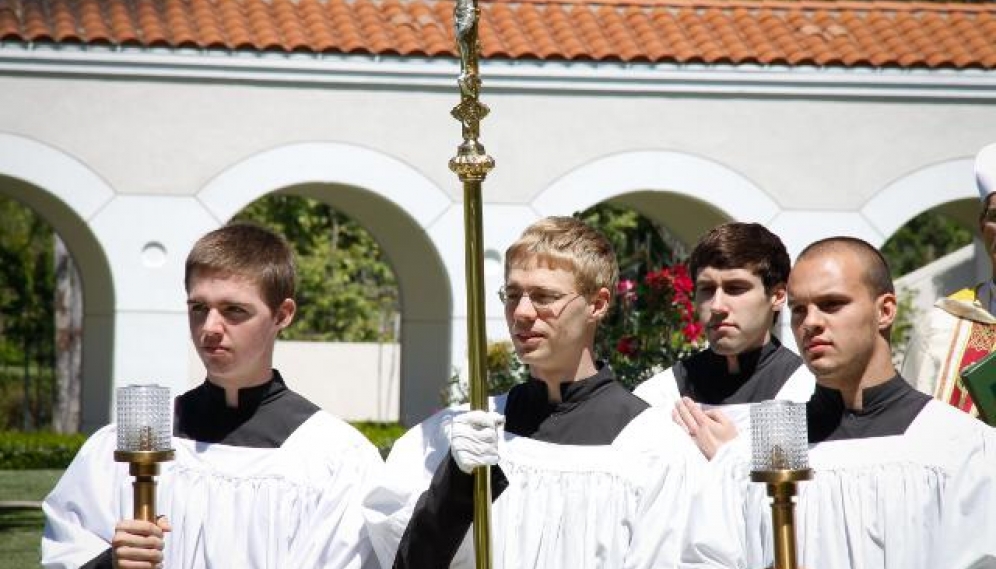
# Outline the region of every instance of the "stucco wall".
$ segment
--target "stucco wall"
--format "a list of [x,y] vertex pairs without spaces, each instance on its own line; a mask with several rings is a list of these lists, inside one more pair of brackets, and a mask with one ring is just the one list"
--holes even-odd
[[[151,376],[171,377],[180,389],[189,373],[180,276],[183,258],[194,240],[251,201],[272,191],[288,191],[319,198],[357,217],[378,236],[399,273],[403,310],[399,416],[410,424],[435,407],[439,388],[466,357],[461,188],[446,164],[459,142],[459,125],[448,114],[457,97],[453,86],[430,78],[401,84],[336,81],[333,71],[318,83],[283,77],[248,78],[226,73],[223,65],[204,75],[180,69],[167,78],[147,71],[160,63],[130,59],[112,72],[59,67],[57,54],[31,67],[0,49],[0,191],[34,205],[61,231],[80,235],[69,246],[97,265],[85,286],[107,288],[100,301],[114,307],[90,318],[107,328],[91,361],[109,360],[102,378],[90,376],[89,427],[107,419],[110,386]],[[483,98],[493,111],[482,125],[482,140],[498,165],[483,187],[488,334],[498,340],[506,335],[495,293],[502,278],[502,251],[527,224],[545,214],[568,214],[610,198],[630,204],[671,227],[687,242],[723,219],[760,221],[779,233],[793,254],[815,238],[841,233],[863,237],[878,245],[916,213],[947,204],[974,204],[971,155],[996,134],[996,83],[987,75],[921,74],[919,81],[937,83],[928,89],[880,92],[865,78],[864,95],[841,94],[826,86],[836,80],[820,70],[810,71],[821,87],[806,88],[806,70],[785,70],[799,86],[783,92],[745,88],[670,91],[662,79],[652,93],[626,87],[625,69],[616,73],[614,88],[537,88],[510,80],[489,85],[486,65]],[[966,96],[958,81],[979,81],[978,95]],[[376,79],[380,64],[368,63],[364,72]],[[222,55],[189,55],[191,63]],[[396,68],[430,64],[400,61]],[[53,180],[53,172],[76,172]]]

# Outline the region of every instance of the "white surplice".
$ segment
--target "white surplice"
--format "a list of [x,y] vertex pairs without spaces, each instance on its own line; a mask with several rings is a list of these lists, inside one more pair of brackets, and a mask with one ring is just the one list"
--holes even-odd
[[[165,536],[164,567],[178,569],[280,569],[307,568],[356,569],[377,567],[363,522],[360,501],[371,478],[377,476],[383,466],[375,448],[353,427],[323,411],[307,419],[279,448],[253,448],[205,443],[174,437],[175,460],[162,463],[157,490],[157,513],[167,515],[173,529]],[[132,517],[132,480],[126,463],[113,462],[117,429],[111,424],[90,437],[43,505],[47,520],[42,546],[43,566],[53,568],[76,568],[108,549],[117,521]]]
[[[611,445],[587,446],[553,444],[505,433],[499,445],[500,465],[509,485],[494,502],[492,512],[492,540],[493,566],[497,569],[613,569],[671,568],[676,566],[690,500],[705,462],[698,450],[666,414],[651,408],[642,412],[625,427]],[[363,502],[372,540],[383,567],[390,567],[420,494],[428,487],[436,468],[449,452],[448,422],[458,410],[445,410],[430,418],[398,440],[387,462],[384,478]],[[450,567],[473,569],[475,560],[469,531]],[[492,409],[503,410],[504,398],[492,402]]]
[[[811,446],[809,460],[814,473],[813,480],[798,484],[796,521],[799,567],[822,569],[948,569],[948,565],[932,565],[930,559],[940,548],[941,515],[949,482],[964,468],[969,468],[984,441],[989,428],[967,415],[937,401],[929,402],[903,435],[827,442]],[[774,562],[770,502],[764,484],[750,482],[749,437],[740,436],[720,459],[714,461],[693,505],[680,567],[758,569],[770,566]]]
[[950,484],[942,515],[941,528],[931,567],[950,569],[996,569],[996,429],[990,428],[985,431],[983,443],[975,447],[965,461],[965,465],[958,470]]

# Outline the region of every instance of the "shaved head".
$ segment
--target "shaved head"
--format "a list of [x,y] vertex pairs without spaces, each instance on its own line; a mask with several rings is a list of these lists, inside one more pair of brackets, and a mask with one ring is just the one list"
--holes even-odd
[[819,240],[806,247],[799,255],[796,261],[797,264],[810,258],[828,254],[849,253],[859,258],[863,271],[861,280],[866,286],[869,292],[874,298],[884,294],[894,294],[895,290],[888,263],[882,254],[874,247],[865,241],[857,238],[844,236],[836,236]]

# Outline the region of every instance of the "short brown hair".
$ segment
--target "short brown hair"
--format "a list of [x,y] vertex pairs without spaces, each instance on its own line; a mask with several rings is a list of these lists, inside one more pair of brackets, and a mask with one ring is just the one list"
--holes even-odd
[[747,269],[760,278],[767,293],[771,293],[774,286],[787,283],[791,264],[786,248],[779,237],[760,224],[754,223],[730,222],[716,226],[703,236],[693,250],[689,259],[690,274],[693,281],[697,278],[698,272],[707,267],[723,270],[734,269]]
[[505,276],[514,267],[542,266],[573,271],[578,292],[584,295],[591,295],[603,287],[608,289],[610,296],[614,293],[618,275],[618,266],[614,250],[610,242],[601,232],[576,218],[564,216],[555,216],[542,219],[530,225],[506,251],[505,260]]
[[858,238],[846,236],[835,236],[816,241],[804,248],[797,258],[797,263],[814,254],[848,251],[856,255],[861,259],[863,267],[862,279],[872,296],[876,298],[884,294],[895,294],[895,289],[888,263],[879,250],[867,242]]
[[216,273],[227,276],[240,276],[253,282],[259,287],[262,299],[275,312],[284,300],[295,296],[296,274],[293,251],[283,238],[270,230],[253,224],[239,222],[227,225],[206,234],[195,243],[186,260],[184,282],[187,292],[195,273]]

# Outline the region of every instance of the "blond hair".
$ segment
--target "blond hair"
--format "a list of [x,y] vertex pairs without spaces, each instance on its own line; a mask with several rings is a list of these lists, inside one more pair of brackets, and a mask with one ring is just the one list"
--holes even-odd
[[579,293],[588,296],[603,288],[608,289],[610,296],[614,293],[618,275],[618,265],[612,245],[600,231],[573,217],[555,216],[542,219],[529,226],[516,241],[507,249],[505,257],[505,276],[513,268],[524,268],[541,267],[566,270],[574,273],[575,281]]

